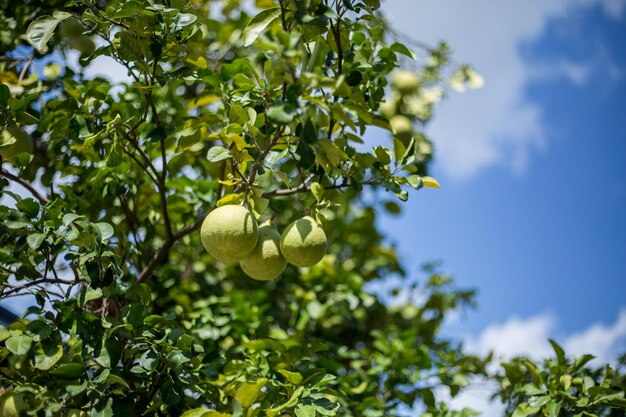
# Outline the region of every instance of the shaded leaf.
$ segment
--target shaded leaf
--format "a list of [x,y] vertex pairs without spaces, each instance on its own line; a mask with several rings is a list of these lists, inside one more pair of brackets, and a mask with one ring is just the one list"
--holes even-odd
[[258,14],[251,20],[243,31],[242,35],[243,37],[243,46],[247,47],[253,44],[260,34],[275,20],[280,16],[281,12],[280,7],[275,7],[273,8],[265,9]]

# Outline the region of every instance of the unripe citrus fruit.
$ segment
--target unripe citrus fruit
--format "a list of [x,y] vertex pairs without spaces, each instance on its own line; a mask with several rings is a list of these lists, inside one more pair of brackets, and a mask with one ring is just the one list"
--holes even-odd
[[245,207],[234,205],[227,205],[215,209],[208,214],[203,222],[201,229],[201,240],[204,247],[213,258],[224,263],[233,263],[245,258],[254,250],[258,237],[258,228],[257,223],[252,214]]
[[270,225],[263,225],[259,227],[259,237],[256,246],[251,254],[246,258],[240,261],[240,265],[245,274],[252,278],[263,281],[270,280],[277,277],[284,272],[287,264],[280,251],[280,241],[281,237],[277,230]]
[[397,89],[400,93],[405,94],[409,94],[413,93],[418,90],[419,84],[419,80],[416,73],[409,71],[404,70],[400,71],[396,71],[392,76],[392,86]]
[[327,238],[323,230],[312,217],[306,216],[289,224],[283,232],[281,238],[280,247],[283,257],[291,264],[300,267],[305,267],[312,266],[319,262],[325,254],[327,249]]
[[396,115],[398,105],[399,97],[395,96],[392,96],[385,101],[380,104],[379,109],[380,114],[389,119]]
[[21,411],[24,411],[28,409],[28,404],[24,400],[24,395],[21,393],[11,392],[7,392],[0,400],[0,416],[5,417],[19,417]]
[[413,125],[410,119],[405,116],[397,115],[392,117],[389,121],[393,132],[396,137],[402,140],[408,140],[412,137],[413,131]]

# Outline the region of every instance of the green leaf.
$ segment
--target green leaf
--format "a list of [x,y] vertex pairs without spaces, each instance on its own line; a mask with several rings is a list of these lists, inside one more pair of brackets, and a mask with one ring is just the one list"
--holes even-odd
[[17,203],[16,206],[22,212],[27,214],[31,218],[35,218],[39,212],[40,206],[38,202],[31,198],[25,198]]
[[0,341],[6,340],[6,339],[10,337],[11,334],[9,330],[5,327],[1,325],[0,326]]
[[11,96],[11,94],[10,90],[6,84],[0,83],[0,103],[3,107],[7,107],[8,101]]
[[180,417],[231,417],[231,414],[220,413],[216,411],[203,408],[197,408],[195,409],[189,410],[183,413]]
[[54,366],[61,358],[63,354],[63,349],[62,345],[52,341],[50,342],[41,342],[35,350],[34,363],[35,361],[35,368],[42,370],[48,370]]
[[383,165],[387,165],[391,162],[391,158],[389,154],[388,150],[380,146],[378,146],[374,148],[374,150],[377,161]]
[[174,22],[171,26],[171,32],[177,32],[188,26],[192,24],[197,20],[197,16],[193,14],[187,13],[179,13],[174,17]]
[[296,417],[315,417],[316,415],[315,407],[312,405],[300,405],[295,409],[295,413]]
[[424,185],[424,184],[421,177],[417,175],[411,175],[407,177],[406,177],[408,184],[412,187],[417,190],[421,189]]
[[288,401],[280,406],[265,410],[267,417],[274,417],[278,415],[282,410],[295,406],[298,402],[298,401],[304,390],[304,386],[299,386],[294,392]]
[[397,164],[402,163],[405,155],[406,153],[406,148],[404,144],[399,139],[395,138],[393,139],[394,149],[394,156],[396,163]]
[[323,415],[330,416],[335,415],[337,410],[338,410],[340,405],[326,398],[320,398],[312,402],[315,408],[318,413]]
[[399,53],[408,57],[412,59],[412,60],[416,60],[417,56],[414,51],[413,51],[408,48],[403,44],[398,42],[396,42],[390,46],[390,49],[394,52]]
[[106,381],[110,384],[118,384],[123,386],[127,389],[130,390],[131,388],[128,384],[124,379],[117,375],[111,374],[109,374],[106,379]]
[[317,182],[313,182],[310,188],[312,193],[316,199],[318,203],[322,201],[323,200],[324,192],[325,191],[323,186],[322,186]]
[[214,146],[208,151],[207,158],[210,162],[217,162],[225,160],[230,158],[232,155],[229,150],[221,146]]
[[119,165],[123,162],[123,152],[117,140],[113,145],[106,160],[106,167],[115,167]]
[[268,380],[265,378],[261,378],[254,383],[245,383],[239,386],[235,394],[235,398],[245,409],[249,408],[254,403],[261,392],[261,389],[264,387]]
[[27,353],[30,349],[32,342],[32,338],[26,335],[14,335],[9,338],[5,341],[5,345],[10,352],[16,355],[23,355]]
[[42,16],[34,20],[29,26],[26,33],[26,40],[40,52],[44,52],[47,48],[47,43],[53,35],[54,31],[59,23],[72,15],[66,12],[56,11],[53,16]]
[[272,121],[278,124],[288,124],[292,122],[295,118],[297,114],[297,109],[296,109],[288,103],[279,103],[281,104],[274,105],[269,108],[267,112],[268,118]]
[[51,374],[61,379],[69,380],[73,380],[78,378],[82,373],[84,368],[82,363],[67,363],[59,366],[51,371]]
[[106,240],[113,236],[114,234],[114,229],[110,224],[103,222],[98,222],[100,223],[95,223],[93,224],[99,231],[102,240]]
[[41,233],[33,233],[35,234],[28,235],[26,240],[29,247],[34,250],[37,250],[41,245],[46,236],[45,234]]
[[527,416],[536,414],[540,409],[542,407],[531,407],[526,403],[520,403],[514,411],[511,417],[527,417]]
[[284,369],[277,371],[284,376],[290,383],[295,385],[299,385],[302,383],[303,379],[302,375],[300,373],[296,372],[291,372]]
[[553,339],[549,339],[549,343],[551,344],[554,351],[557,357],[558,363],[562,365],[566,364],[566,360],[565,353],[562,347],[555,341]]
[[91,417],[113,417],[113,411],[112,407],[113,403],[113,398],[101,398],[95,406],[91,413]]
[[243,46],[247,47],[253,44],[260,34],[275,20],[281,15],[281,11],[280,7],[275,7],[273,8],[265,9],[258,14],[251,20],[243,31],[242,35],[243,37]]

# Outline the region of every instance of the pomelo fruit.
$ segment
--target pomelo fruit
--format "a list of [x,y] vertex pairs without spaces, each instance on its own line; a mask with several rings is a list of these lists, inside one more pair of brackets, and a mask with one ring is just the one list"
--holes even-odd
[[396,89],[403,94],[410,94],[416,92],[419,87],[419,80],[416,73],[410,71],[404,70],[400,70],[402,71],[397,71],[392,74],[392,86]]
[[215,209],[208,214],[203,222],[201,229],[201,240],[204,247],[213,258],[224,263],[234,263],[248,257],[255,248],[258,238],[258,226],[256,221],[250,211],[241,206],[235,205],[226,205]]
[[410,119],[405,116],[401,115],[397,115],[392,117],[389,121],[390,125],[395,136],[403,141],[409,141],[413,134],[413,125]]
[[302,267],[312,266],[319,262],[325,254],[327,249],[327,238],[325,233],[321,226],[310,216],[306,216],[289,224],[282,233],[280,247],[282,254],[286,261],[295,266]]
[[390,97],[380,104],[379,109],[380,114],[387,118],[387,119],[391,119],[395,114],[396,116],[399,101],[399,97],[395,95]]
[[281,234],[272,226],[268,224],[259,227],[259,237],[256,246],[250,255],[246,258],[240,261],[240,265],[245,274],[252,278],[263,281],[274,279],[284,272],[287,263],[280,251],[280,246]]
[[24,395],[21,393],[12,392],[12,391],[4,394],[2,398],[0,398],[0,416],[5,417],[19,417],[21,411],[24,411],[28,409],[28,404],[24,400]]

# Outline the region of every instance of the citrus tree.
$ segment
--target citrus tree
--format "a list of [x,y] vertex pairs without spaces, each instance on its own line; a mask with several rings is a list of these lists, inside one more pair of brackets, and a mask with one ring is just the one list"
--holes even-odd
[[[0,196],[0,267],[1,299],[29,295],[33,303],[18,320],[0,329],[0,414],[4,416],[129,416],[152,415],[197,417],[250,416],[395,416],[425,412],[433,416],[472,416],[470,409],[452,410],[441,399],[457,395],[474,376],[485,374],[486,359],[463,354],[459,344],[438,333],[448,312],[473,304],[473,292],[458,289],[434,265],[426,266],[418,284],[372,291],[371,284],[391,275],[404,276],[403,266],[375,223],[380,210],[398,213],[410,190],[439,184],[426,174],[433,148],[421,130],[448,85],[458,86],[478,80],[470,67],[450,65],[447,46],[413,52],[379,15],[379,0],[290,0],[245,2],[237,0],[21,1],[0,0]],[[88,76],[89,67],[124,68],[122,79]],[[314,256],[292,243],[312,229]],[[228,240],[236,234],[254,234],[254,242]],[[245,219],[247,226],[233,227],[232,218]],[[284,264],[265,263],[273,256]]]

